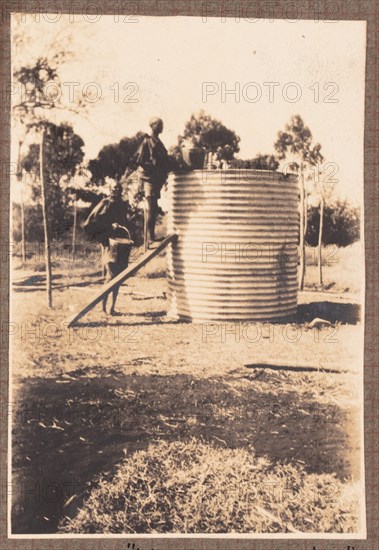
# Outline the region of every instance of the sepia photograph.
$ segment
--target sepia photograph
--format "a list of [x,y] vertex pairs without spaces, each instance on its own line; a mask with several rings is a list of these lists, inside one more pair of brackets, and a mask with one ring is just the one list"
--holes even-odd
[[9,348],[8,537],[167,537],[361,539],[366,537],[363,373],[365,324],[364,159],[366,21],[325,20],[315,12],[313,19],[289,19],[283,9],[259,20],[242,11],[232,17],[215,2],[204,2],[201,16],[144,15],[133,9],[104,14],[99,12],[21,11],[10,14],[11,82],[9,89],[11,111],[9,271],[10,310],[6,336]]

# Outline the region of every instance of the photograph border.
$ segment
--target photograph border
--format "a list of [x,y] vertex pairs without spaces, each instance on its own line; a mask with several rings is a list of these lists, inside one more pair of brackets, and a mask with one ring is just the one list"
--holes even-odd
[[[374,550],[379,535],[378,486],[378,379],[378,328],[379,324],[378,227],[378,105],[379,67],[378,63],[379,3],[375,0],[362,1],[358,0],[333,1],[321,0],[292,1],[280,0],[233,0],[229,1],[177,0],[93,0],[11,1],[1,2],[1,71],[3,107],[1,117],[1,155],[2,177],[0,191],[1,213],[0,219],[1,241],[1,347],[0,394],[2,411],[0,433],[0,464],[2,495],[0,502],[0,548],[5,549],[91,549],[122,549],[133,548],[137,550],[219,550],[223,549],[244,550],[253,548],[259,550]],[[12,12],[34,13],[36,4],[43,13],[54,13],[54,7],[59,6],[63,13],[112,15],[117,5],[126,15],[129,8],[137,16],[186,16],[203,17],[204,4],[227,5],[227,18],[237,18],[243,5],[248,6],[248,17],[262,19],[273,17],[281,20],[284,14],[288,19],[313,20],[316,6],[321,20],[367,20],[367,28],[364,152],[364,234],[366,287],[365,292],[364,397],[365,476],[367,539],[355,539],[347,534],[337,539],[331,535],[295,538],[284,536],[266,538],[264,534],[253,539],[248,535],[235,535],[213,538],[206,535],[188,535],[163,537],[159,535],[153,537],[118,535],[110,537],[106,535],[54,535],[19,535],[8,538],[9,516],[6,498],[9,481],[7,477],[10,428],[8,415],[9,355],[7,336],[4,330],[9,320],[9,276],[10,252],[9,248],[10,194],[9,170],[10,162],[10,100],[8,92],[11,80],[10,16]]]

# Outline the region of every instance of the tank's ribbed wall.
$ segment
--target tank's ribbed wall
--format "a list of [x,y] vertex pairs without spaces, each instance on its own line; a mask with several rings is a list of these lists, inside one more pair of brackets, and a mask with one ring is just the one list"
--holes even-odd
[[168,257],[171,314],[192,321],[273,320],[282,318],[295,313],[297,302],[297,250],[299,222],[297,177],[271,171],[251,170],[202,171],[198,170],[181,175],[171,175],[168,186],[170,203],[168,230],[179,232],[179,239],[169,248]]

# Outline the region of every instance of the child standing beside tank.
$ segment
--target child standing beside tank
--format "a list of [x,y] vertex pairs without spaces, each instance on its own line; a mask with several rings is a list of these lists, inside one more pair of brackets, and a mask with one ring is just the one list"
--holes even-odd
[[[120,184],[116,182],[112,182],[110,186],[110,195],[99,202],[91,212],[84,224],[83,228],[90,237],[101,244],[102,252],[102,264],[105,271],[105,283],[107,283],[128,267],[129,261],[129,257],[132,244],[127,226],[128,222],[127,217],[127,202],[123,201],[122,196],[122,188]],[[119,289],[119,285],[112,290],[112,303],[109,312],[112,315],[116,315],[115,306]],[[130,242],[129,246],[125,246],[117,250],[117,239],[122,239]],[[108,294],[103,298],[103,311],[106,313]]]

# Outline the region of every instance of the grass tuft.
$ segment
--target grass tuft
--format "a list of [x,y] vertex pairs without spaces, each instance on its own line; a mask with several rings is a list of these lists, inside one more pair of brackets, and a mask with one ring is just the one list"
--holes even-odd
[[258,457],[244,449],[228,449],[215,447],[193,438],[186,442],[154,442],[144,451],[138,451],[123,461],[111,480],[101,476],[94,485],[82,508],[74,518],[65,518],[60,525],[60,533],[221,533],[233,532],[276,533],[289,532],[348,533],[358,529],[358,490],[354,485],[343,483],[331,474],[307,474],[301,464],[272,463],[266,458]]

